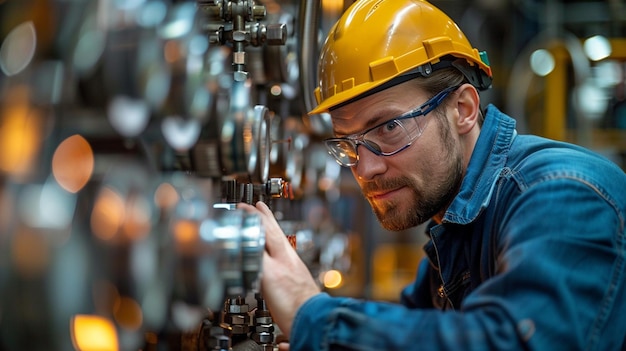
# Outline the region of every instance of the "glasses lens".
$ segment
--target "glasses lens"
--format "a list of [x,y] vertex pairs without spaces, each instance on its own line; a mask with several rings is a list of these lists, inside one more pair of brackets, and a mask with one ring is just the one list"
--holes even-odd
[[350,140],[340,139],[327,139],[325,142],[326,146],[330,153],[338,162],[340,164],[344,166],[351,166],[357,163],[357,159],[356,146],[354,142]]
[[393,120],[379,126],[366,133],[363,137],[365,145],[366,143],[371,151],[377,151],[381,154],[388,154],[393,153],[402,148],[412,141],[409,131],[406,124],[410,125],[411,123],[415,124],[414,119],[402,120]]

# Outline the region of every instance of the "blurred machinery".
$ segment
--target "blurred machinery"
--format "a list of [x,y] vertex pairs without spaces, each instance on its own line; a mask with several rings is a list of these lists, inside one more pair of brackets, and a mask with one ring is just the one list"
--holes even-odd
[[[326,116],[310,124],[303,120],[302,86],[315,84],[309,80],[302,82],[300,65],[312,59],[318,42],[309,39],[305,60],[298,51],[296,28],[302,18],[316,22],[320,2],[293,3],[209,0],[187,1],[150,0],[96,1],[40,0],[1,3],[0,92],[0,350],[273,350],[278,333],[258,288],[265,237],[258,216],[236,209],[236,203],[264,201],[271,207],[314,275],[329,269],[348,252],[340,230],[321,216],[312,225],[304,216],[309,200],[319,201],[332,186],[339,168],[311,141],[329,132]],[[326,185],[321,191],[316,183],[323,178]]]
[[520,32],[517,47],[503,52],[511,56],[509,74],[503,90],[507,93],[503,104],[511,115],[524,117],[519,119],[519,128],[524,132],[528,132],[581,145],[602,153],[626,170],[626,116],[624,108],[624,88],[626,84],[626,7],[623,1],[538,1],[516,2],[515,12]]

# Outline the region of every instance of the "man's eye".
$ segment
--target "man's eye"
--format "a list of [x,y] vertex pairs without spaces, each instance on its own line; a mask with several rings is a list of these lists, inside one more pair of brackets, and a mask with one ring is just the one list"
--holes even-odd
[[387,123],[383,126],[383,128],[385,132],[389,132],[394,130],[398,127],[398,123],[394,120]]

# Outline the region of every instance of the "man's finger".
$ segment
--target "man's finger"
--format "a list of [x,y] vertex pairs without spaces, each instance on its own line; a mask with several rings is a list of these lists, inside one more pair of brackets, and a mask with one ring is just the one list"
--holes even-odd
[[255,204],[255,207],[265,214],[273,216],[273,213],[265,203],[261,201],[260,201]]
[[270,255],[278,255],[288,249],[292,249],[291,245],[285,235],[282,229],[276,220],[273,213],[267,205],[261,201],[259,201],[254,206],[244,203],[238,204],[238,208],[244,209],[249,212],[259,214],[265,230],[266,250]]
[[258,211],[255,206],[253,206],[249,204],[241,202],[242,203],[237,203],[237,208],[245,210],[246,212],[253,213],[257,213]]

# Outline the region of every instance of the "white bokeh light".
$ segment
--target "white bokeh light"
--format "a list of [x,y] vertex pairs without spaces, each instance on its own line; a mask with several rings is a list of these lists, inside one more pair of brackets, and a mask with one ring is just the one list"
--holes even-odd
[[530,57],[530,67],[534,73],[541,77],[546,76],[554,70],[555,66],[555,60],[552,54],[548,50],[540,49],[533,52]]
[[17,74],[24,70],[30,63],[34,56],[37,44],[36,32],[33,22],[29,21],[21,24],[16,27],[9,33],[0,47],[0,70],[8,76],[12,76]]
[[612,52],[611,45],[609,41],[606,37],[600,35],[596,35],[589,38],[584,42],[584,50],[589,59],[593,61],[599,61],[604,59],[610,56]]
[[589,80],[580,86],[576,91],[578,108],[588,119],[596,120],[602,117],[608,107],[609,99],[604,89],[601,88],[594,84]]

